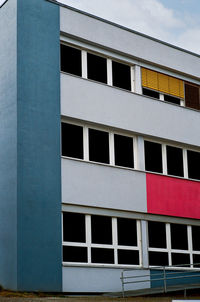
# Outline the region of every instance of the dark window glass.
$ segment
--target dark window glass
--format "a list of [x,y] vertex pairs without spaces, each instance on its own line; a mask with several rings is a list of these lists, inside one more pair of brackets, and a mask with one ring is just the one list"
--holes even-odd
[[87,248],[85,247],[79,247],[67,246],[63,246],[63,261],[66,262],[82,262],[87,263]]
[[112,244],[112,222],[111,217],[101,216],[93,215],[95,216],[91,216],[91,220],[92,238],[92,243],[101,244]]
[[167,266],[168,264],[168,253],[162,252],[151,252],[150,250],[149,255],[149,265],[158,266]]
[[131,90],[131,81],[130,70],[130,66],[123,64],[118,62],[112,61],[112,68],[113,82],[113,86],[114,86],[128,90]]
[[176,224],[171,224],[171,243],[172,249],[176,249],[187,250],[188,248],[188,242],[187,231],[187,227],[186,225]]
[[190,255],[188,254],[177,253],[173,253],[171,254],[172,258],[172,265],[178,265],[189,264],[186,266],[189,266],[190,262]]
[[143,88],[143,95],[152,97],[153,98],[159,99],[159,93],[155,91],[149,89]]
[[183,167],[183,154],[182,149],[170,146],[167,146],[167,171],[169,175],[179,176],[183,177],[184,176]]
[[64,212],[63,215],[63,239],[64,241],[77,242],[84,242],[86,241],[85,232],[85,214],[73,213]]
[[88,53],[87,56],[87,61],[88,75],[88,79],[90,79],[101,82],[106,83],[107,83],[107,61],[105,58],[95,55]]
[[130,137],[120,135],[116,135],[115,133],[114,137],[115,155],[115,165],[133,168],[134,167],[133,150],[133,139]]
[[78,49],[77,49],[64,45],[61,44],[61,71],[69,73],[80,76],[82,75],[81,60],[81,51]]
[[162,165],[162,148],[161,144],[147,141],[145,141],[145,169],[148,171],[156,172],[161,173],[163,172]]
[[72,157],[76,158],[83,159],[83,128],[79,126],[74,125],[65,123],[62,123],[62,155],[65,156]]
[[192,85],[188,83],[185,83],[185,98],[186,106],[195,109],[200,110],[200,101],[199,86]]
[[109,163],[109,136],[108,132],[101,131],[92,129],[89,129],[89,160],[97,162],[105,163]]
[[137,246],[137,233],[136,220],[123,218],[117,218],[117,222],[118,240],[118,245],[135,246]]
[[194,267],[200,267],[200,255],[194,254],[193,255],[193,261]]
[[91,255],[92,263],[101,263],[110,264],[114,264],[114,250],[112,249],[96,248],[91,248]]
[[200,251],[200,226],[192,226],[192,238],[193,246],[193,250]]
[[165,95],[164,96],[164,100],[171,103],[175,104],[180,105],[180,99],[173,96]]
[[135,265],[139,265],[139,253],[138,251],[128,250],[120,250],[122,249],[118,250],[118,264]]
[[189,178],[200,180],[200,152],[189,151],[188,149],[187,153],[188,163],[188,174]]
[[149,243],[149,247],[160,248],[166,248],[166,230],[165,223],[159,222],[153,222],[149,221],[148,224]]

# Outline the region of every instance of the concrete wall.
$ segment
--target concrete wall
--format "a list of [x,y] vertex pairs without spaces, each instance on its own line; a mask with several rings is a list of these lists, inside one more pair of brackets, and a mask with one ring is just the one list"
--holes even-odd
[[199,78],[200,76],[200,62],[199,57],[193,55],[166,45],[157,41],[151,39],[130,31],[118,27],[78,12],[76,12],[70,9],[61,7],[61,26],[60,24],[61,31],[72,36],[78,37],[78,39],[83,39],[90,42],[124,53],[140,60],[142,60],[162,66],[170,69],[179,71],[185,74],[192,75]]
[[18,100],[18,181],[18,240],[17,244],[18,250],[18,290],[62,291],[61,231],[61,176],[60,153],[60,94],[59,39],[60,35],[59,20],[59,9],[57,5],[43,0],[18,0],[18,74]]
[[199,112],[159,101],[140,95],[128,92],[80,78],[65,74],[61,74],[61,111],[62,115],[80,119],[132,131],[151,136],[198,146],[200,141],[199,122]]
[[[86,267],[63,267],[63,291],[66,292],[118,292],[122,290],[121,280],[120,280],[122,269],[118,268]],[[138,270],[132,270],[129,274],[127,271],[126,276],[139,276],[148,275],[144,277],[134,278],[135,282],[136,281],[148,280],[145,282],[137,283],[135,284],[125,285],[125,290],[137,289],[150,288],[150,270]]]
[[146,191],[146,178],[145,173],[112,167],[110,166],[105,166],[91,163],[76,161],[62,158],[62,202],[72,204],[76,204],[106,208],[126,210],[138,212],[147,212]]
[[17,123],[16,101],[17,97],[16,76],[16,67],[17,63],[16,50],[16,0],[9,0],[0,10],[0,284],[7,288],[17,289],[17,204]]

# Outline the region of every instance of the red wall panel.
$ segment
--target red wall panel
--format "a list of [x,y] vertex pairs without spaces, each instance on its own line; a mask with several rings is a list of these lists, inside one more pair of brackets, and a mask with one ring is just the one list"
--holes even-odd
[[146,173],[147,191],[147,209],[148,213],[165,215],[183,217],[193,218],[200,219],[200,182],[197,182],[183,179],[179,179],[172,177],[150,174]]

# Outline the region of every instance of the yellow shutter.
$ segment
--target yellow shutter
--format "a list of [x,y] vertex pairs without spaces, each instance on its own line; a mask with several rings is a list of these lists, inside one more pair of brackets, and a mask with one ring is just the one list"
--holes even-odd
[[159,91],[163,92],[164,93],[168,93],[169,91],[169,78],[168,76],[161,73],[158,73],[158,85]]
[[184,82],[181,80],[179,80],[180,90],[180,97],[183,98],[184,98]]
[[151,89],[156,90],[160,92],[172,95],[180,98],[184,98],[184,83],[183,81],[173,77],[144,68],[142,68],[142,86]]
[[147,69],[143,68],[142,69],[142,85],[143,87],[147,87]]
[[157,75],[158,73],[147,69],[147,87],[154,90],[158,90],[158,77]]

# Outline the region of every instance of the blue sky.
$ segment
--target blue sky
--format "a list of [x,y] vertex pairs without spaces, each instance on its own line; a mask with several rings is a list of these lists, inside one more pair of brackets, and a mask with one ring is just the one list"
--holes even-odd
[[57,0],[70,6],[83,10],[98,16],[117,23],[143,33],[194,52],[200,54],[200,0]]

